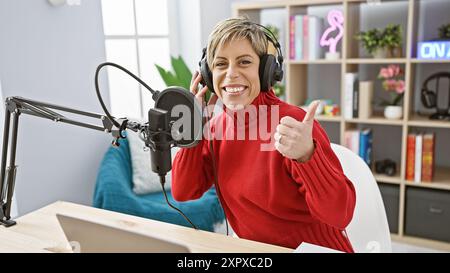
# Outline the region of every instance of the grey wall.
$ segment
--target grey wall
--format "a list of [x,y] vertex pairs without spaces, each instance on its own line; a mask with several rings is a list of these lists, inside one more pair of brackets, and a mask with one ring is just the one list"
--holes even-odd
[[[52,7],[44,0],[0,0],[0,78],[2,82],[4,97],[16,95],[93,112],[102,113],[94,92],[94,74],[96,66],[105,59],[100,1],[82,1],[81,6]],[[16,182],[16,196],[20,214],[24,214],[57,200],[65,200],[85,204],[91,204],[95,180],[100,161],[110,142],[110,137],[104,133],[65,124],[60,124],[23,114],[20,121],[17,160],[18,170]],[[106,88],[106,78],[103,74],[101,81],[105,100],[109,105],[109,97]]]

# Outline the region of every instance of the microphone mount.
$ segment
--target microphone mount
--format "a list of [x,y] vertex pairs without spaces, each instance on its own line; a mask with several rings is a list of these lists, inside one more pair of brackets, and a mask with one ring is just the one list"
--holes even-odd
[[[10,215],[14,190],[17,168],[15,160],[16,160],[17,141],[19,120],[20,114],[25,114],[47,119],[57,122],[66,123],[81,127],[105,132],[113,136],[112,146],[119,147],[119,138],[126,138],[124,133],[126,129],[134,131],[147,133],[148,129],[148,123],[142,124],[123,118],[116,119],[112,116],[113,120],[104,115],[79,110],[48,103],[36,101],[20,97],[8,97],[5,102],[5,113],[3,142],[0,181],[0,224],[7,227],[17,224],[12,220]],[[68,118],[61,114],[53,110],[75,114],[101,120],[102,125],[96,125]],[[12,124],[11,141],[9,141],[10,131],[11,120]],[[7,159],[9,147],[9,163],[7,168]],[[146,145],[153,149],[151,144],[147,145],[146,141]],[[115,124],[119,124],[118,128]]]
[[[198,229],[182,211],[171,204],[168,199],[164,186],[165,176],[171,169],[171,155],[170,150],[173,146],[184,147],[191,147],[197,144],[202,132],[201,127],[193,127],[199,129],[194,139],[186,140],[184,138],[178,139],[181,134],[178,127],[175,131],[177,140],[172,139],[172,129],[175,122],[174,117],[169,116],[174,102],[186,107],[195,113],[193,117],[197,117],[201,124],[201,111],[196,104],[196,99],[190,92],[182,88],[170,87],[161,92],[154,90],[138,77],[125,68],[115,63],[105,62],[97,67],[95,75],[95,86],[97,97],[104,112],[104,115],[92,113],[48,103],[36,101],[20,97],[8,97],[6,101],[2,157],[0,175],[0,224],[7,227],[17,224],[10,217],[17,167],[15,163],[17,145],[17,139],[19,118],[20,114],[26,114],[91,129],[110,133],[113,137],[112,146],[119,147],[119,138],[126,138],[125,130],[128,129],[138,133],[145,144],[151,151],[151,169],[159,175],[162,188],[166,201],[170,207],[177,211],[190,223],[193,228]],[[100,69],[107,66],[111,66],[121,70],[133,78],[151,92],[156,106],[148,111],[148,122],[143,124],[123,118],[117,119],[110,114],[101,96],[98,80]],[[74,114],[99,119],[103,122],[101,126],[74,120],[56,112],[57,110]],[[6,167],[9,147],[10,124],[12,119],[11,148],[9,155],[9,166]]]

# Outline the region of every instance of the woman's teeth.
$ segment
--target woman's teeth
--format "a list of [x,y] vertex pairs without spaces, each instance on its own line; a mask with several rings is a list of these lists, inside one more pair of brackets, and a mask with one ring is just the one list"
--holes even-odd
[[244,91],[246,87],[226,87],[224,88],[226,92],[231,93],[238,93],[243,91],[243,89]]

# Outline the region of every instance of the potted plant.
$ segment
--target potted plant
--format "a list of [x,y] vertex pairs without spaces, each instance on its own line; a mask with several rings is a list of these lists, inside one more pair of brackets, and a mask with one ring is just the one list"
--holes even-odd
[[362,31],[358,33],[355,37],[356,39],[360,41],[363,47],[367,52],[368,53],[376,58],[385,58],[385,56],[383,50],[384,46],[382,36],[382,32],[377,28],[366,31]]
[[403,114],[403,108],[401,104],[405,89],[405,82],[402,78],[404,74],[401,68],[397,65],[390,65],[387,67],[382,67],[379,73],[378,78],[382,80],[382,86],[385,91],[389,92],[390,98],[389,100],[383,99],[380,104],[385,107],[384,112],[384,116],[388,119],[398,119],[402,118]]
[[[190,83],[192,78],[192,74],[189,68],[186,64],[181,56],[178,56],[178,58],[172,56],[171,59],[172,71],[166,70],[160,66],[156,64],[155,65],[161,77],[165,83],[167,87],[172,86],[177,86],[182,87],[189,91],[190,87]],[[211,91],[210,93],[209,89],[205,95],[205,100],[208,101],[211,95]]]
[[402,29],[400,25],[389,24],[383,31],[382,36],[383,41],[383,45],[387,48],[388,57],[401,57],[402,53]]
[[444,40],[450,40],[450,22],[449,24],[445,24],[440,27],[439,26],[438,32],[439,30],[439,39]]
[[382,29],[375,28],[367,31],[362,31],[357,34],[355,38],[360,41],[362,45],[369,54],[376,58],[399,57],[401,56],[402,48],[402,30],[400,25],[389,24],[386,28]]

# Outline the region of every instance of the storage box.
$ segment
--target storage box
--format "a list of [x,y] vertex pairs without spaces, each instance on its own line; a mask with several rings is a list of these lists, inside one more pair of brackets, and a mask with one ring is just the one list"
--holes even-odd
[[378,183],[379,188],[382,196],[385,208],[388,221],[389,227],[391,233],[398,233],[399,213],[399,199],[400,191],[399,186],[395,185]]
[[407,187],[406,196],[406,207],[405,230],[405,235],[420,237],[443,241],[450,242],[450,192],[448,191],[429,189],[423,188]]

